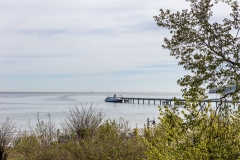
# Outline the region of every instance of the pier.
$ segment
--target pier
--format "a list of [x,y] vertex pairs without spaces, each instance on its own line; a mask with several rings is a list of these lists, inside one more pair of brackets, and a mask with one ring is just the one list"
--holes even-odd
[[141,101],[144,105],[147,101],[148,104],[150,104],[150,101],[153,101],[155,105],[156,103],[161,105],[161,104],[165,105],[164,104],[168,105],[168,104],[172,105],[170,104],[174,101],[173,99],[157,98],[142,98],[126,97],[119,97],[124,100],[122,101],[125,103],[135,103],[135,102],[139,104],[140,104]]
[[[150,104],[151,100],[155,106],[155,104],[162,105],[169,105],[173,104],[174,100],[174,98],[142,98],[126,97],[121,97],[119,98],[123,99],[124,104],[125,103],[131,103],[135,104],[133,103],[141,104],[139,103],[146,104]],[[205,100],[204,102],[207,102],[216,103],[216,107],[221,101],[218,99],[213,99],[209,100]],[[231,101],[224,101],[224,103],[234,103]],[[177,99],[180,101],[185,101],[185,99]],[[238,103],[240,103],[239,101]]]

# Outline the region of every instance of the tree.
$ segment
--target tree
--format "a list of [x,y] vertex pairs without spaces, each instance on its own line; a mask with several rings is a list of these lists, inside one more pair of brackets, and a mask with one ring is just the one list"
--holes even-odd
[[8,155],[8,154],[7,150],[10,144],[14,138],[15,125],[9,117],[7,117],[4,122],[0,123],[0,160],[6,160]]
[[[163,159],[167,157],[167,159],[236,159],[240,158],[240,110],[232,110],[232,105],[224,102],[230,98],[234,104],[238,104],[240,87],[239,85],[240,73],[240,58],[239,54],[240,46],[239,32],[240,28],[240,9],[237,0],[221,0],[232,8],[229,18],[224,18],[222,23],[212,21],[213,14],[212,7],[220,2],[217,0],[186,0],[190,5],[190,10],[183,10],[180,12],[172,13],[168,10],[164,11],[161,8],[159,16],[154,16],[157,25],[168,29],[172,35],[171,39],[165,38],[163,48],[170,50],[170,55],[179,59],[179,65],[183,66],[185,70],[191,71],[192,75],[186,75],[182,78],[178,80],[179,85],[183,87],[182,92],[186,102],[179,102],[176,98],[174,106],[170,107],[165,106],[164,110],[160,109],[160,123],[154,128],[149,130],[147,128],[143,140],[148,149],[147,154],[149,159]],[[208,100],[206,91],[213,88],[217,88],[217,93],[221,94],[218,105],[215,109]],[[229,85],[236,85],[235,91],[228,93],[223,92]]]
[[235,101],[239,100],[238,94],[240,90],[239,82],[240,76],[240,56],[239,58],[240,46],[239,32],[240,28],[240,15],[239,13],[240,9],[237,0],[221,0],[231,7],[232,11],[229,18],[224,18],[222,23],[216,22],[212,22],[212,15],[213,17],[212,7],[217,4],[220,0],[185,0],[191,3],[190,4],[191,10],[182,10],[182,12],[172,13],[168,10],[164,11],[160,9],[160,16],[154,16],[157,25],[169,29],[172,35],[171,39],[165,38],[163,48],[170,50],[170,55],[176,57],[176,59],[180,59],[179,65],[181,65],[187,70],[191,71],[194,74],[185,76],[177,81],[181,86],[186,87],[183,91],[184,95],[189,98],[193,98],[195,93],[199,93],[204,96],[205,89],[218,88],[217,92],[222,94],[227,85],[236,85],[235,91],[225,95],[220,98],[226,98],[231,97]]

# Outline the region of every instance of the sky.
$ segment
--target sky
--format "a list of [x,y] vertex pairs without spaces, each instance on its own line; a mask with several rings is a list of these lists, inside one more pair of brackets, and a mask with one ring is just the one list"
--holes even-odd
[[[169,51],[162,48],[164,37],[171,37],[168,30],[158,27],[152,16],[159,15],[159,8],[175,11],[189,8],[189,4],[183,0],[93,0],[89,1],[85,0],[17,0],[0,0],[0,92],[180,92],[180,86],[177,85],[177,80],[189,73],[181,67],[177,65],[178,61],[169,55]],[[226,9],[220,5],[215,11],[217,18],[220,18],[226,15]]]

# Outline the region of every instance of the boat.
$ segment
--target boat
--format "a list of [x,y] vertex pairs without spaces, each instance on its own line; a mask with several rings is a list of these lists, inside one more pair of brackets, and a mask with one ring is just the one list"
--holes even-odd
[[105,100],[105,102],[117,102],[122,103],[123,99],[119,97],[115,96],[117,95],[115,93],[113,97],[107,97]]
[[[223,93],[224,94],[226,94],[231,93],[236,91],[236,85],[231,85],[233,86],[225,86]],[[219,88],[212,88],[214,89],[210,89],[209,92],[210,93],[215,93],[216,94],[218,89],[221,89]]]

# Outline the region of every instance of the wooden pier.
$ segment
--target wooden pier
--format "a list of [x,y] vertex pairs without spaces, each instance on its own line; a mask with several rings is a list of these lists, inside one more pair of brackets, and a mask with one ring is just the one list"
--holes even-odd
[[[125,103],[133,103],[133,104],[135,103],[140,104],[141,101],[143,105],[144,104],[146,104],[144,103],[150,104],[150,101],[153,101],[154,106],[155,104],[162,105],[169,105],[173,104],[174,100],[174,98],[142,98],[126,97],[119,97],[124,100],[122,101]],[[218,99],[213,99],[209,100],[205,100],[204,102],[207,102],[216,103],[216,107],[221,101]],[[232,103],[232,101],[224,101],[224,103]],[[185,99],[177,99],[180,101],[185,101]],[[240,103],[239,101],[238,103]]]
[[157,104],[167,104],[165,105],[170,104],[170,106],[173,101],[174,101],[173,99],[157,98],[142,98],[126,97],[119,97],[124,100],[123,101],[123,102],[128,103],[135,103],[135,102],[139,104],[140,104],[141,101],[144,105],[147,100],[148,105],[149,103],[150,105],[150,101],[151,101],[155,102],[153,103],[156,104],[156,102],[160,102]]

